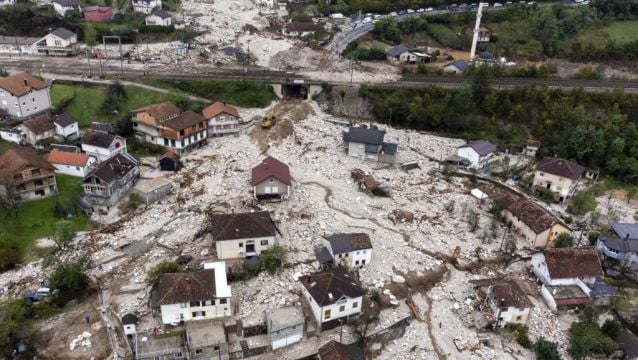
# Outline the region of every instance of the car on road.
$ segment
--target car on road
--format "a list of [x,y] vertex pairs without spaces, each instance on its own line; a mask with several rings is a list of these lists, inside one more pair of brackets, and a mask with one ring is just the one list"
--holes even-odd
[[389,16],[394,17],[398,16],[397,12],[391,12],[389,15]]
[[411,9],[408,9],[407,12],[408,14],[412,14],[415,13],[415,10]]
[[503,7],[503,4],[501,3],[495,3],[494,2],[493,7],[497,8],[499,7]]
[[368,17],[367,17],[363,19],[362,22],[363,23],[370,23],[372,22],[372,18]]
[[398,15],[406,15],[407,13],[407,11],[405,10],[400,10],[398,13]]
[[421,13],[425,12],[425,9],[424,8],[420,8],[416,10],[417,13]]
[[424,10],[427,12],[431,12],[435,10],[431,7],[429,7]]

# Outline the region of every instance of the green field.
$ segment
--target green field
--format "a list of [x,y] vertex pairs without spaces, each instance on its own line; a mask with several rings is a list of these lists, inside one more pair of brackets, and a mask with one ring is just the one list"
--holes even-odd
[[610,40],[614,41],[618,44],[622,44],[634,41],[638,41],[638,20],[628,20],[624,21],[614,21],[604,28],[605,31],[609,37]]
[[75,215],[69,219],[75,226],[76,230],[80,231],[88,229],[88,217],[78,208],[77,201],[82,192],[82,188],[80,182],[80,178],[66,175],[56,174],[56,178],[58,189],[58,195],[21,204],[16,215],[1,214],[4,220],[0,222],[0,233],[4,234],[18,241],[23,250],[30,248],[34,243],[36,239],[52,236],[55,230],[55,223],[60,220],[54,216],[53,207],[58,201],[68,209],[74,209]]
[[[67,112],[79,122],[80,127],[87,127],[91,122],[98,121],[104,121],[109,122],[113,120],[113,115],[100,114],[100,108],[105,98],[105,88],[90,87],[78,85],[54,84],[51,90],[51,97],[54,107],[58,107],[68,99],[74,97],[73,101],[69,103],[65,110]],[[161,93],[133,86],[125,86],[127,97],[120,102],[118,106],[118,114],[124,114],[129,112],[133,109],[155,103],[172,99],[174,95]]]

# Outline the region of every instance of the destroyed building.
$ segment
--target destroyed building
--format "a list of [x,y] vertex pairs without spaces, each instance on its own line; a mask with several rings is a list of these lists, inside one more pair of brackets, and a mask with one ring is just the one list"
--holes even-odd
[[500,279],[482,279],[480,280],[471,280],[476,292],[480,309],[488,324],[494,328],[504,327],[510,324],[517,324],[526,325],[531,309],[533,305],[516,281]]

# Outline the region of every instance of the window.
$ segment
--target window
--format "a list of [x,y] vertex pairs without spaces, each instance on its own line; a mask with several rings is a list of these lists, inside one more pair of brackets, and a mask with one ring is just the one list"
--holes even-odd
[[209,306],[214,305],[214,300],[207,300],[205,301],[203,306]]
[[365,265],[366,261],[364,258],[361,262],[362,265]]
[[359,265],[359,261],[357,261],[359,260],[355,261],[355,265]]
[[281,330],[277,330],[273,333],[277,336],[281,335]]
[[227,303],[227,299],[223,298],[224,299],[219,299],[219,303],[221,304],[225,304]]
[[196,349],[195,352],[195,354],[201,354],[203,350],[201,349]]
[[81,168],[76,166],[76,170],[78,170],[79,172],[80,169]]
[[198,301],[193,301],[191,302],[190,303],[190,307],[198,307],[200,306],[200,302]]
[[352,307],[353,308],[355,309],[358,308],[358,302],[353,302]]
[[260,242],[261,246],[267,246],[268,244],[268,240],[261,240]]
[[331,311],[330,309],[326,309],[324,312],[324,318],[326,319],[330,319],[331,317]]
[[36,169],[32,170],[32,176],[37,176],[41,175],[40,169]]
[[240,242],[239,245],[239,247],[243,247],[243,242]]
[[522,319],[522,315],[521,317],[520,315],[516,317],[516,321],[520,321]]
[[45,195],[45,191],[43,190],[37,190],[36,192],[35,190],[35,195],[43,196]]
[[216,344],[213,348],[214,351],[218,351],[219,350],[219,346],[217,345]]
[[339,312],[344,312],[345,310],[345,305],[341,305],[339,308]]
[[204,311],[195,311],[197,312],[192,312],[192,317],[202,317],[206,316],[206,312]]

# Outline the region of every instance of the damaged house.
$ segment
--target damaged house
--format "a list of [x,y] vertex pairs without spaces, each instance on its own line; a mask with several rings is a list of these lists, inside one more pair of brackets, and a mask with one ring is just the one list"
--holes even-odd
[[474,288],[476,293],[480,309],[484,318],[493,328],[504,327],[509,324],[526,324],[533,305],[521,287],[514,280],[494,279],[470,280]]
[[276,199],[281,200],[287,198],[290,193],[290,189],[292,181],[288,165],[285,164],[271,156],[269,156],[252,169],[252,178],[251,183],[253,187],[253,195],[257,200],[268,199]]
[[361,313],[362,302],[365,292],[356,281],[341,268],[328,270],[314,273],[310,275],[303,276],[299,278],[302,286],[302,296],[308,303],[312,311],[314,318],[322,331],[331,329],[346,321],[351,317]]
[[618,295],[616,290],[602,281],[603,272],[596,248],[591,247],[583,248],[556,248],[546,249],[542,252],[533,255],[531,261],[531,269],[541,284],[541,293],[549,308],[554,311],[560,308],[580,306],[590,303],[597,305],[608,305],[611,298]]
[[562,233],[571,234],[571,229],[559,219],[548,211],[529,200],[520,196],[519,198],[509,198],[502,202],[503,209],[501,213],[506,222],[511,222],[512,225],[530,246],[538,248],[550,246],[555,239]]
[[622,268],[628,268],[634,271],[638,271],[638,224],[622,223],[611,223],[610,226],[613,235],[599,235],[596,246],[604,259],[608,259],[619,264]]
[[123,154],[118,154],[101,163],[83,179],[82,183],[85,197],[91,204],[110,207],[117,203],[134,184],[140,173],[137,161],[130,155],[125,153]]
[[380,129],[375,125],[368,126],[364,125],[356,127],[350,127],[348,132],[343,132],[343,140],[346,153],[350,156],[360,158],[363,160],[375,161],[385,163],[395,163],[397,160],[397,155],[398,145],[394,143],[383,142],[386,134],[385,130]]
[[204,263],[204,270],[187,273],[168,273],[162,274],[157,284],[151,292],[151,307],[154,315],[160,316],[163,324],[175,324],[187,321],[212,319],[232,315],[231,302],[231,288],[227,284],[225,262],[215,262],[213,263]]
[[323,247],[318,250],[317,257],[321,264],[329,264],[329,263],[347,266],[348,267],[359,267],[370,263],[372,252],[372,245],[369,235],[364,233],[339,233],[325,237],[323,241]]
[[210,216],[211,226],[211,231],[215,245],[216,252],[219,259],[229,259],[250,257],[260,255],[262,251],[266,250],[275,244],[276,229],[273,221],[267,211],[260,212],[229,214],[215,214]]

